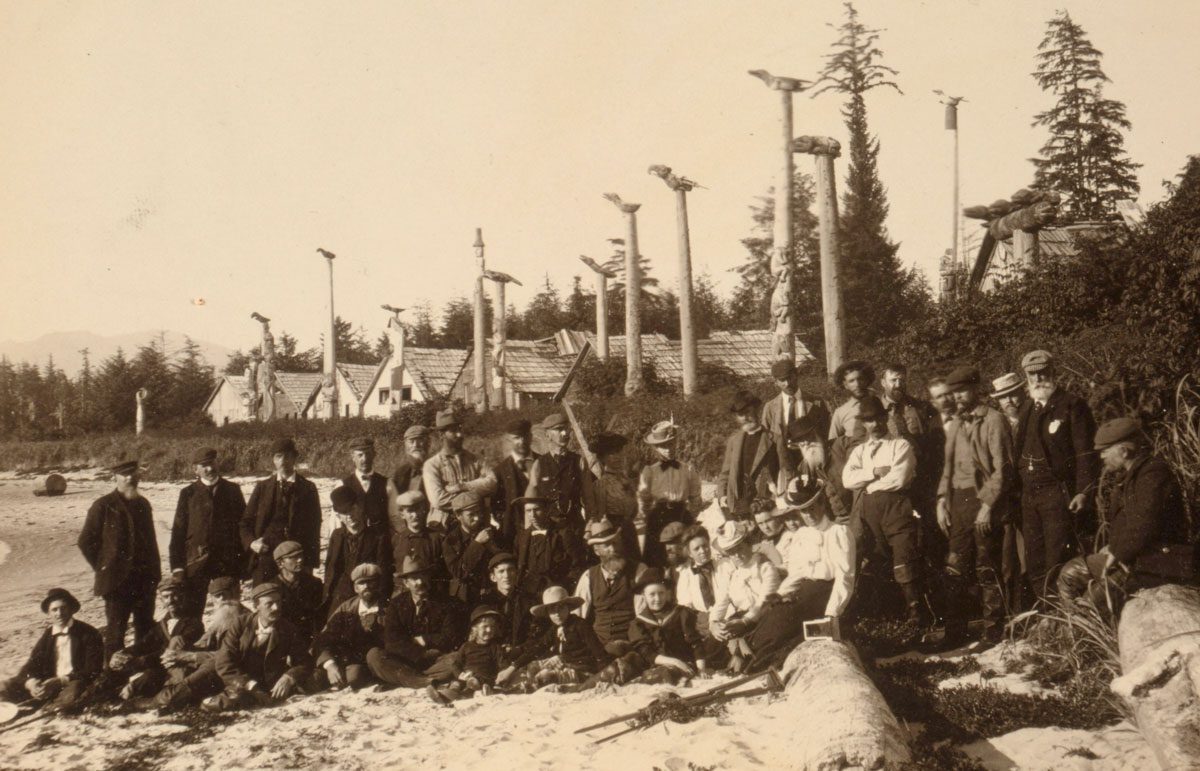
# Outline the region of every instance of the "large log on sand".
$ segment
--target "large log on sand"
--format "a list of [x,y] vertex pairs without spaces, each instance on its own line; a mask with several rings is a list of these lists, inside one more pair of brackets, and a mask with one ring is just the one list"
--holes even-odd
[[781,671],[786,683],[787,708],[797,721],[793,744],[795,763],[790,767],[810,771],[831,771],[835,769],[894,769],[911,760],[906,733],[867,674],[854,648],[845,643],[829,640],[811,640],[802,643],[790,653]]
[[1200,769],[1200,607],[1200,589],[1181,586],[1164,586],[1138,592],[1125,604],[1118,629],[1119,650],[1123,675],[1112,682],[1112,690],[1126,701],[1134,711],[1137,727],[1150,745],[1161,769]]

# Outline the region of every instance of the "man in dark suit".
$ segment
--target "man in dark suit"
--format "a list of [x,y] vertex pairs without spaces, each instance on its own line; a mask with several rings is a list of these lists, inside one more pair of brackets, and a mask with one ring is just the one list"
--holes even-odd
[[503,552],[495,555],[489,562],[489,577],[492,585],[482,593],[480,603],[500,611],[503,618],[500,641],[510,653],[526,643],[531,637],[540,632],[544,623],[530,614],[531,608],[539,603],[540,594],[530,594],[523,590],[519,582],[517,559],[512,553]]
[[798,459],[788,451],[787,443],[791,424],[803,417],[808,416],[815,426],[822,441],[830,430],[831,416],[829,408],[822,400],[805,398],[799,387],[799,372],[793,361],[781,359],[772,365],[771,374],[780,392],[763,406],[761,422],[775,444],[780,470],[776,484],[776,490],[785,490],[794,474]]
[[[364,521],[364,500],[348,485],[333,489],[330,495],[333,508],[341,524],[330,535],[324,571],[323,615],[327,618],[343,603],[355,595],[353,572],[360,564],[371,563],[380,567],[390,579],[392,555],[390,542],[383,527],[366,525]],[[390,594],[390,580],[382,588]]]
[[[396,496],[397,512],[391,523],[392,566],[402,566],[408,557],[418,558],[422,563],[434,566],[430,579],[436,593],[444,595],[448,590],[449,575],[446,570],[443,555],[443,542],[445,535],[441,530],[430,529],[427,525],[429,502],[421,491],[411,490]],[[400,587],[399,582],[393,581],[393,587]]]
[[224,686],[224,692],[204,701],[204,708],[214,711],[264,705],[283,700],[310,681],[312,659],[302,638],[288,621],[283,618],[278,588],[273,582],[256,585],[250,596],[257,610],[245,619],[236,633],[228,634],[215,658],[215,668]]
[[304,556],[302,547],[296,541],[286,541],[276,547],[273,554],[278,568],[276,583],[280,590],[282,614],[294,626],[308,644],[319,630],[325,618],[322,613],[324,594],[322,581],[304,570]]
[[1038,350],[1026,354],[1022,360],[1031,398],[1020,410],[1014,444],[1021,487],[1022,530],[1025,541],[1027,571],[1035,592],[1041,597],[1054,590],[1056,570],[1079,548],[1086,549],[1095,527],[1085,519],[1092,510],[1098,477],[1098,464],[1092,445],[1096,424],[1087,403],[1058,386],[1052,354]]
[[73,617],[80,607],[78,600],[65,589],[56,588],[49,590],[40,607],[51,623],[36,643],[27,661],[15,676],[5,681],[0,688],[0,697],[9,702],[18,703],[33,699],[41,703],[43,710],[48,712],[71,711],[77,706],[85,690],[102,671],[104,664],[104,643],[99,630]]
[[241,577],[245,561],[239,529],[245,510],[245,500],[239,485],[220,477],[217,468],[217,454],[215,449],[205,448],[193,456],[197,480],[180,490],[168,551],[171,574],[181,580],[184,604],[181,613],[199,618],[203,613],[210,579],[227,576]]
[[363,563],[354,568],[352,576],[355,594],[336,608],[313,643],[317,666],[314,681],[317,689],[350,687],[356,690],[372,683],[374,679],[367,664],[366,657],[370,650],[383,645],[384,613],[389,598],[381,592],[383,572],[378,566],[370,563]]
[[457,525],[448,533],[443,541],[443,557],[449,576],[449,594],[452,599],[473,606],[478,600],[479,594],[487,583],[487,566],[489,559],[501,550],[496,541],[496,532],[485,519],[482,498],[474,492],[466,491],[454,496],[452,506]]
[[579,454],[568,449],[571,429],[567,418],[562,413],[550,413],[539,426],[545,432],[550,450],[537,458],[531,469],[530,478],[542,495],[550,497],[555,503],[557,516],[561,517],[568,526],[578,531],[583,527],[582,505],[584,465],[583,460]]
[[[576,533],[553,522],[549,514],[549,507],[553,505],[552,499],[537,496],[535,488],[530,496],[523,496],[513,501],[512,506],[522,511],[522,519],[528,519],[530,523],[517,534],[515,546],[515,558],[519,587],[534,598],[540,597],[542,590],[553,585],[570,585],[586,567],[586,555]],[[636,532],[631,521],[626,521],[624,532],[636,547]]]
[[418,491],[425,495],[423,476],[423,465],[429,455],[430,439],[430,429],[422,425],[412,425],[404,433],[404,456],[397,462],[389,479],[388,490],[389,515],[394,519],[397,513],[395,502],[397,496],[409,491]]
[[161,578],[160,557],[150,503],[138,493],[139,465],[135,459],[110,467],[117,485],[114,491],[96,500],[89,509],[78,543],[79,549],[95,572],[94,593],[104,599],[106,615],[105,651],[108,656],[123,648],[125,633],[132,613],[136,641],[143,641],[154,625],[155,588]]
[[504,437],[510,452],[495,468],[497,488],[491,499],[493,518],[499,527],[501,539],[505,545],[512,545],[518,533],[524,529],[523,511],[510,505],[515,499],[524,496],[529,485],[533,465],[540,456],[531,451],[531,423],[522,419],[509,424],[504,431]]
[[738,424],[738,429],[727,438],[722,468],[717,480],[717,499],[725,515],[744,520],[750,517],[751,505],[755,500],[773,498],[770,487],[777,479],[779,472],[779,459],[775,444],[760,423],[761,399],[747,391],[739,391],[734,397],[730,410]]
[[353,473],[343,478],[342,484],[356,492],[362,501],[365,524],[369,527],[379,526],[386,531],[389,511],[388,478],[374,470],[375,454],[374,440],[365,437],[355,440],[351,445],[351,455],[355,469]]
[[384,683],[409,688],[425,687],[430,681],[421,673],[442,654],[455,650],[463,641],[465,629],[464,613],[460,604],[432,595],[429,579],[430,565],[408,557],[396,576],[404,585],[403,591],[397,591],[388,603],[384,623],[384,645],[368,651],[367,662],[373,674]]
[[277,545],[288,540],[299,542],[304,550],[304,570],[310,570],[319,563],[321,524],[321,508],[317,488],[312,482],[296,473],[295,466],[298,454],[294,440],[281,438],[272,445],[272,452],[275,474],[256,483],[240,523],[240,530],[243,547],[250,553],[249,575],[256,584],[272,580],[278,571],[271,554]]

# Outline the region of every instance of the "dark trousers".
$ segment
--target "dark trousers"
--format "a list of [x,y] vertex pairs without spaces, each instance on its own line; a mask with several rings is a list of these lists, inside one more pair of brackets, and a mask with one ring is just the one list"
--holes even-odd
[[1001,563],[1003,543],[1003,525],[996,521],[988,535],[981,535],[974,526],[981,504],[975,490],[953,489],[949,500],[950,518],[949,549],[946,562],[946,575],[949,600],[947,628],[959,632],[964,631],[971,610],[973,594],[978,593],[980,608],[985,622],[992,627],[1003,622],[1005,604],[1001,584]]
[[224,687],[223,681],[217,672],[214,660],[209,660],[193,671],[185,675],[182,668],[173,668],[166,684],[155,697],[156,706],[174,709],[197,703],[203,698],[220,693]]
[[408,661],[392,654],[387,653],[384,649],[379,647],[370,649],[367,655],[367,665],[371,672],[377,679],[386,684],[409,688],[417,688],[424,687],[429,684],[429,678],[422,674],[421,670]]
[[[895,579],[902,588],[916,583],[920,575],[920,561],[918,526],[909,498],[904,492],[884,492],[861,494],[861,515],[864,528],[864,538],[870,542],[871,549],[862,551],[890,564]],[[909,590],[905,589],[906,600],[913,601],[908,596]]]
[[210,578],[203,574],[184,579],[182,588],[183,600],[183,608],[180,616],[199,618],[203,616],[207,598],[207,590]]
[[[356,663],[343,666],[343,674],[347,686],[354,690],[376,683],[372,672],[366,663]],[[306,686],[305,690],[318,691],[327,690],[331,685],[326,670],[322,667],[316,667],[314,671],[310,682],[303,684]]]
[[[55,692],[47,699],[37,704],[38,707],[47,708],[53,711],[69,710],[79,702],[85,690],[86,682],[76,679],[72,679]],[[25,687],[24,682],[14,677],[4,681],[0,688],[0,699],[12,703],[20,703],[32,699],[32,695]]]
[[1028,483],[1023,484],[1021,501],[1022,519],[1022,530],[1025,541],[1027,572],[1034,591],[1040,599],[1054,593],[1056,576],[1060,567],[1078,551],[1078,544],[1072,522],[1072,515],[1068,508],[1067,492],[1061,484],[1055,482],[1039,485]]
[[1021,612],[1029,607],[1032,593],[1026,578],[1025,563],[1025,544],[1018,510],[1003,526],[1001,567],[1002,581],[1008,612],[1014,614]]
[[123,648],[130,617],[132,615],[136,642],[142,642],[152,629],[155,623],[154,615],[156,595],[156,581],[152,578],[135,576],[127,580],[123,585],[103,596],[105,605],[106,625],[104,636],[106,660],[115,652]]

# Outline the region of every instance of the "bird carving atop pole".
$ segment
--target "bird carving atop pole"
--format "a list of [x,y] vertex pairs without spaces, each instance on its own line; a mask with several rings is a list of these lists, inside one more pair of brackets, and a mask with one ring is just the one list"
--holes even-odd
[[671,190],[682,190],[686,192],[690,191],[695,188],[705,189],[704,186],[688,178],[674,174],[670,166],[657,165],[651,165],[648,169],[648,173],[652,175],[657,176],[665,182]]
[[766,70],[758,69],[748,71],[749,74],[761,80],[770,88],[774,90],[797,92],[802,91],[813,84],[809,81],[797,78],[773,75]]
[[957,106],[960,102],[967,101],[966,97],[956,96],[949,96],[939,89],[936,89],[932,92],[942,97],[941,103],[951,106]]
[[623,213],[630,214],[637,212],[642,204],[631,203],[627,203],[622,200],[619,195],[612,193],[606,193],[602,196],[619,208]]
[[508,274],[502,272],[489,269],[484,269],[482,273],[484,277],[501,284],[506,283],[513,283],[519,286],[524,286],[520,281]]
[[394,317],[399,321],[399,316],[405,309],[390,305],[391,304],[383,304],[379,307],[384,310],[393,313]]
[[270,322],[270,319],[262,315],[257,312],[253,312],[250,314],[252,319],[260,323],[266,324]]
[[325,249],[319,247],[315,250],[322,256],[327,259],[333,259],[337,256],[335,254]]
[[606,268],[598,263],[593,259],[585,255],[580,255],[579,259],[590,268],[597,273],[607,278],[616,278],[618,274],[614,271]]

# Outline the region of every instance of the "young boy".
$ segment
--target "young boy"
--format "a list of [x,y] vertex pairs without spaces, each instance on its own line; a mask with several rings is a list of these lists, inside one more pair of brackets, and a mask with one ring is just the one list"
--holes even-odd
[[589,623],[571,612],[583,604],[583,599],[568,594],[566,589],[560,586],[550,586],[542,594],[542,604],[532,607],[530,613],[536,617],[549,618],[551,624],[541,636],[531,641],[509,665],[497,674],[496,683],[503,686],[519,668],[524,667],[523,684],[526,690],[534,690],[550,684],[578,684],[604,667],[611,659]]
[[471,612],[469,638],[457,651],[442,657],[424,673],[432,680],[426,691],[435,702],[448,705],[455,700],[468,698],[477,692],[487,695],[491,693],[502,665],[503,651],[501,632],[501,613],[490,607],[482,605]]
[[55,588],[49,591],[40,606],[51,623],[35,645],[26,663],[14,677],[4,682],[0,694],[4,700],[17,703],[33,699],[40,703],[44,711],[51,713],[71,710],[78,706],[84,690],[100,673],[104,665],[104,641],[97,629],[73,617],[80,607],[78,600],[65,589]]
[[629,629],[629,640],[635,650],[625,658],[637,657],[642,670],[641,679],[646,682],[674,682],[683,677],[706,674],[706,647],[704,639],[698,630],[695,611],[675,604],[671,585],[659,570],[648,569],[637,583],[645,603],[645,609],[638,614]]

